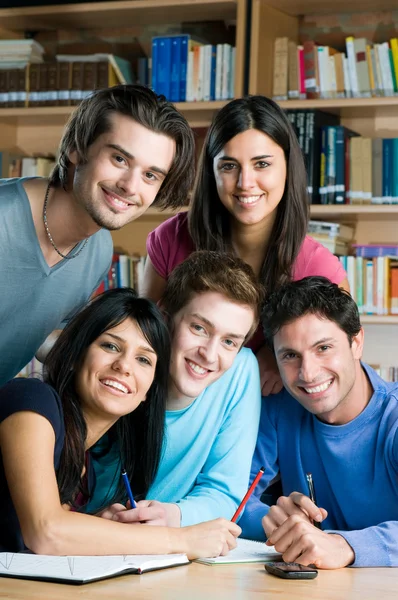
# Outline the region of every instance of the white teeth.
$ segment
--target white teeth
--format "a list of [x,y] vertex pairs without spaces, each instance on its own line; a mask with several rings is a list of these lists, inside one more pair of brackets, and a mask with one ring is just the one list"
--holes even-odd
[[250,204],[256,202],[260,196],[252,196],[250,197],[238,197],[240,202],[244,204]]
[[331,384],[333,380],[331,380],[327,382],[316,387],[309,388],[305,388],[304,386],[305,391],[310,394],[322,392],[326,390]]
[[128,206],[128,203],[125,202],[117,198],[113,197],[112,196],[113,201],[117,204],[124,207]]
[[127,394],[128,392],[129,394],[128,388],[123,385],[113,380],[103,380],[102,383],[107,386],[112,387],[121,391]]
[[188,361],[188,363],[192,370],[199,374],[205,374],[207,371],[208,370],[201,367],[195,363]]

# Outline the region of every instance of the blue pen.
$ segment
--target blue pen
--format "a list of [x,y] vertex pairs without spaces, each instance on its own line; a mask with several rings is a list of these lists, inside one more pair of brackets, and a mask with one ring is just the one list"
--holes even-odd
[[137,506],[134,500],[129,480],[127,474],[125,470],[123,470],[121,474],[126,490],[129,500],[130,500],[131,508],[137,508]]

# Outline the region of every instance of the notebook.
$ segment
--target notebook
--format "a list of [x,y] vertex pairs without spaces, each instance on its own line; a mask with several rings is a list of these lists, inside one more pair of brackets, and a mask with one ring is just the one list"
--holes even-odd
[[17,553],[3,552],[0,556],[0,577],[8,577],[76,584],[82,584],[124,574],[140,574],[145,572],[189,563],[188,557],[184,554],[154,555],[130,555],[108,556],[53,556]]
[[263,563],[275,560],[281,558],[281,554],[276,551],[273,546],[267,546],[265,543],[256,541],[238,538],[237,541],[237,547],[229,552],[228,555],[215,558],[205,558],[197,559],[196,562],[210,565],[217,564],[248,563],[258,562]]

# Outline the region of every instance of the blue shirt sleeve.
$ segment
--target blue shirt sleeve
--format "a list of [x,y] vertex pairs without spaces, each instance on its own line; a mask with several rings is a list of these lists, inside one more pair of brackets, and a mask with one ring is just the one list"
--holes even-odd
[[181,525],[185,526],[217,518],[222,515],[226,518],[231,518],[247,490],[251,460],[257,436],[261,402],[259,372],[257,360],[251,352],[249,358],[245,363],[245,367],[241,373],[240,385],[234,393],[235,397],[231,401],[231,409],[227,415],[221,428],[218,433],[203,467],[197,477],[195,486],[188,495],[177,502],[182,514]]
[[283,392],[267,397],[262,398],[260,422],[257,441],[251,467],[250,484],[253,480],[261,467],[265,467],[265,472],[247,503],[242,517],[238,524],[242,527],[242,537],[255,540],[265,541],[265,534],[262,525],[262,518],[269,512],[269,506],[260,501],[261,495],[279,472],[278,459],[278,450],[276,424],[276,416],[278,403],[283,401]]

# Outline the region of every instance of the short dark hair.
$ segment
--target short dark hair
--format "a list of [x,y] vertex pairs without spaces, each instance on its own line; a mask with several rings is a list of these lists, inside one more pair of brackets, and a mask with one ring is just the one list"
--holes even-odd
[[219,198],[213,168],[213,160],[226,144],[237,135],[251,129],[255,129],[269,136],[284,152],[287,168],[287,174],[284,194],[277,208],[277,214],[260,274],[260,280],[264,285],[267,293],[291,279],[293,265],[306,234],[308,217],[307,177],[302,153],[296,135],[286,114],[275,102],[266,97],[258,95],[233,100],[224,106],[215,116],[205,139],[198,167],[196,183],[192,195],[189,217],[189,231],[197,249],[232,251],[231,228],[231,217]]
[[161,187],[154,203],[158,208],[178,208],[184,205],[192,188],[195,168],[195,146],[193,133],[184,116],[162,95],[157,95],[147,87],[140,85],[120,85],[95,91],[81,102],[72,114],[65,128],[60,144],[58,161],[49,179],[53,186],[67,187],[70,163],[69,156],[75,150],[80,163],[84,164],[87,159],[88,149],[100,135],[109,131],[111,127],[110,116],[115,113],[126,115],[153,132],[165,135],[175,141],[176,151],[170,170]]
[[254,321],[246,339],[249,339],[256,329],[259,321],[259,313],[264,294],[262,286],[257,280],[251,267],[241,259],[232,255],[220,252],[203,250],[194,252],[173,270],[168,279],[161,301],[162,308],[168,317],[172,317],[189,303],[194,295],[207,292],[214,292],[219,293],[236,304],[246,305],[253,309],[254,315]]
[[[129,318],[135,321],[157,356],[154,380],[144,401],[131,413],[119,418],[110,431],[111,438],[119,446],[121,463],[128,473],[138,499],[144,498],[156,474],[160,459],[163,441],[165,412],[169,371],[170,343],[167,327],[160,311],[154,303],[144,298],[139,298],[134,290],[125,288],[108,290],[95,298],[69,322],[47,356],[44,366],[44,380],[52,386],[60,396],[63,408],[65,425],[65,441],[57,474],[61,501],[73,503],[79,488],[84,461],[84,451],[87,432],[79,397],[75,388],[75,378],[88,348],[100,335]],[[126,500],[124,487],[119,476],[116,494],[108,500],[108,504]]]
[[360,330],[361,326],[358,308],[354,300],[348,292],[326,278],[318,276],[311,276],[286,284],[270,295],[264,305],[261,316],[262,323],[266,340],[270,347],[273,348],[273,340],[278,331],[285,325],[307,314],[314,314],[336,323],[340,329],[346,333],[350,343]]

